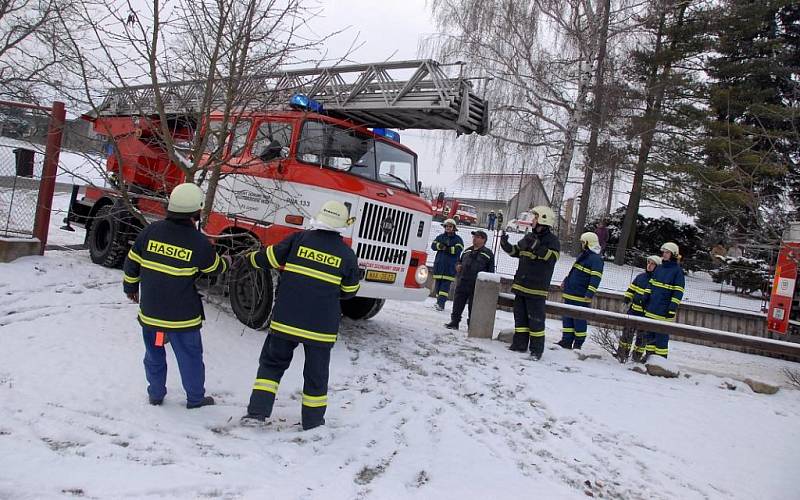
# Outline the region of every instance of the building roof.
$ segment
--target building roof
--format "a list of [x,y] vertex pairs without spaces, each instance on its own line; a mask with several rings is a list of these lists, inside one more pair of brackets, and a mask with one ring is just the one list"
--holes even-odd
[[446,192],[447,197],[471,200],[494,201],[508,202],[518,193],[521,187],[532,181],[540,184],[537,174],[526,174],[512,173],[508,174],[486,173],[479,174],[462,174]]

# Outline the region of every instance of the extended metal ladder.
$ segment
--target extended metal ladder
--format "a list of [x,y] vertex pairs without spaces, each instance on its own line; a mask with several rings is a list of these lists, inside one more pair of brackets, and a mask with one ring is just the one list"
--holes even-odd
[[[368,126],[404,129],[455,130],[459,133],[487,134],[489,127],[489,102],[473,94],[471,81],[462,77],[449,78],[441,65],[432,59],[314,68],[284,71],[248,77],[239,94],[246,97],[246,102],[237,103],[237,107],[250,110],[267,110],[287,106],[292,94],[303,94],[322,104],[329,115],[355,120]],[[99,116],[142,115],[157,114],[155,95],[152,84],[110,89],[98,110]],[[204,94],[207,89],[206,81],[195,80],[164,83],[159,86],[165,113],[187,115],[200,114]],[[215,80],[211,91],[212,109],[218,109],[225,103],[226,79]]]

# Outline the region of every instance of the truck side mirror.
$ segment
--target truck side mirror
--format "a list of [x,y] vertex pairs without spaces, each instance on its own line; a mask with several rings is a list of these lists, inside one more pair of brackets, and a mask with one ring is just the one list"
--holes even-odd
[[418,181],[417,184],[417,192],[420,193],[422,192],[422,181]]

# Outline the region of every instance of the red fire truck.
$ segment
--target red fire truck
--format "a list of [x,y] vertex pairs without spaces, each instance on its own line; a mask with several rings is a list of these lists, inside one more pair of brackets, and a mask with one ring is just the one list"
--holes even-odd
[[768,312],[767,325],[770,332],[782,335],[800,335],[800,291],[797,286],[798,270],[798,262],[800,262],[800,222],[792,223],[784,233],[776,265]]
[[[386,299],[422,300],[428,295],[426,257],[431,220],[431,205],[419,196],[416,153],[401,144],[399,134],[387,128],[451,129],[461,133],[487,133],[489,105],[472,93],[468,79],[448,78],[436,61],[424,60],[279,72],[262,77],[271,101],[284,104],[239,112],[224,143],[227,159],[221,175],[213,207],[204,230],[217,244],[219,253],[278,242],[292,232],[304,229],[325,200],[336,199],[344,201],[357,221],[343,235],[357,254],[362,281],[357,298],[342,302],[343,315],[365,320],[378,313]],[[108,156],[107,170],[128,189],[133,206],[149,221],[164,216],[166,198],[172,187],[184,180],[180,169],[170,161],[156,135],[160,128],[150,86],[112,89],[98,112],[90,116],[95,131],[112,139],[116,151]],[[87,227],[87,243],[93,262],[110,267],[120,266],[141,226],[120,201],[120,190],[89,187],[82,199],[72,200],[68,220]],[[253,271],[242,265],[238,274],[229,278],[230,303],[238,319],[250,327],[261,328],[269,320],[276,274]],[[196,82],[178,82],[160,86],[168,111],[169,129],[174,142],[190,141],[195,130],[220,128],[223,117],[218,112],[202,117],[191,109],[197,95]],[[412,76],[407,80],[389,81],[394,72]],[[207,150],[220,146],[211,140]]]
[[440,192],[437,198],[431,202],[431,208],[433,215],[433,220],[438,221],[442,221],[451,218],[459,225],[473,226],[478,224],[478,213],[476,207],[464,203],[457,199],[450,198],[446,198],[443,192]]

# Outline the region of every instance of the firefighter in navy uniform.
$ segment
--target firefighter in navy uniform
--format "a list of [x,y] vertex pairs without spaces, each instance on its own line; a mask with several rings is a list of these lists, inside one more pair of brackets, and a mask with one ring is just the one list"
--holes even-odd
[[[644,317],[645,290],[649,287],[649,281],[658,265],[662,262],[660,256],[652,255],[647,258],[645,271],[636,276],[624,294],[624,302],[629,305],[627,315]],[[617,358],[622,363],[626,362],[630,354],[633,340],[635,335],[635,341],[633,351],[633,359],[636,363],[645,356],[646,346],[645,332],[638,331],[634,328],[626,328],[622,333],[617,351]]]
[[541,358],[544,349],[545,329],[545,302],[548,296],[550,283],[556,262],[560,255],[560,244],[556,235],[551,232],[555,217],[552,210],[545,206],[536,206],[532,211],[534,218],[534,230],[526,235],[514,245],[509,244],[507,233],[501,236],[501,248],[511,256],[520,259],[512,286],[515,295],[514,308],[515,332],[509,349],[513,351],[526,352],[530,343],[531,356],[537,360]]
[[139,233],[125,260],[123,284],[124,291],[130,300],[139,303],[138,319],[142,327],[146,351],[144,362],[150,405],[161,405],[166,394],[167,363],[164,345],[167,335],[174,351],[187,397],[187,408],[191,409],[214,404],[213,397],[205,396],[203,352],[200,330],[204,316],[202,302],[194,283],[200,274],[215,275],[226,271],[229,267],[229,257],[220,257],[206,237],[196,228],[204,198],[202,190],[192,182],[176,186],[170,196],[165,220],[152,223]]
[[283,270],[278,288],[268,335],[261,352],[257,374],[244,421],[263,421],[270,416],[283,373],[290,366],[294,349],[303,343],[305,353],[304,378],[301,413],[303,430],[308,430],[323,425],[327,404],[330,352],[337,338],[341,315],[340,300],[354,296],[359,288],[359,274],[356,255],[343,240],[339,231],[352,223],[346,205],[337,201],[328,201],[322,206],[309,230],[295,233],[277,244],[250,254],[249,259],[253,267],[265,269],[271,268]]
[[460,236],[456,233],[456,222],[452,219],[446,219],[443,224],[445,232],[437,236],[431,246],[432,250],[436,251],[433,273],[433,277],[435,281],[434,291],[436,295],[437,302],[435,306],[437,310],[442,311],[449,295],[450,285],[455,281],[456,269],[456,265],[459,260],[464,247],[463,241]]
[[[581,235],[580,239],[582,250],[562,284],[562,296],[565,304],[585,307],[589,306],[602,278],[603,268],[603,259],[599,256],[602,251],[597,235],[593,232],[586,232]],[[568,316],[562,316],[562,338],[557,344],[566,349],[581,349],[587,335],[587,320],[575,318]]]
[[487,235],[483,230],[472,231],[473,239],[473,245],[463,251],[456,267],[459,277],[458,283],[456,287],[450,322],[445,324],[446,328],[458,330],[464,307],[468,305],[468,324],[470,319],[475,285],[478,273],[483,272],[494,272],[495,264],[495,258],[493,252],[485,246]]
[[[685,280],[683,271],[678,262],[679,256],[679,246],[673,242],[667,242],[662,245],[660,249],[662,253],[662,263],[654,271],[645,290],[645,299],[644,314],[646,318],[668,321],[675,321],[677,311],[685,291]],[[644,362],[650,355],[654,354],[667,358],[668,352],[669,334],[648,332],[646,350]]]

